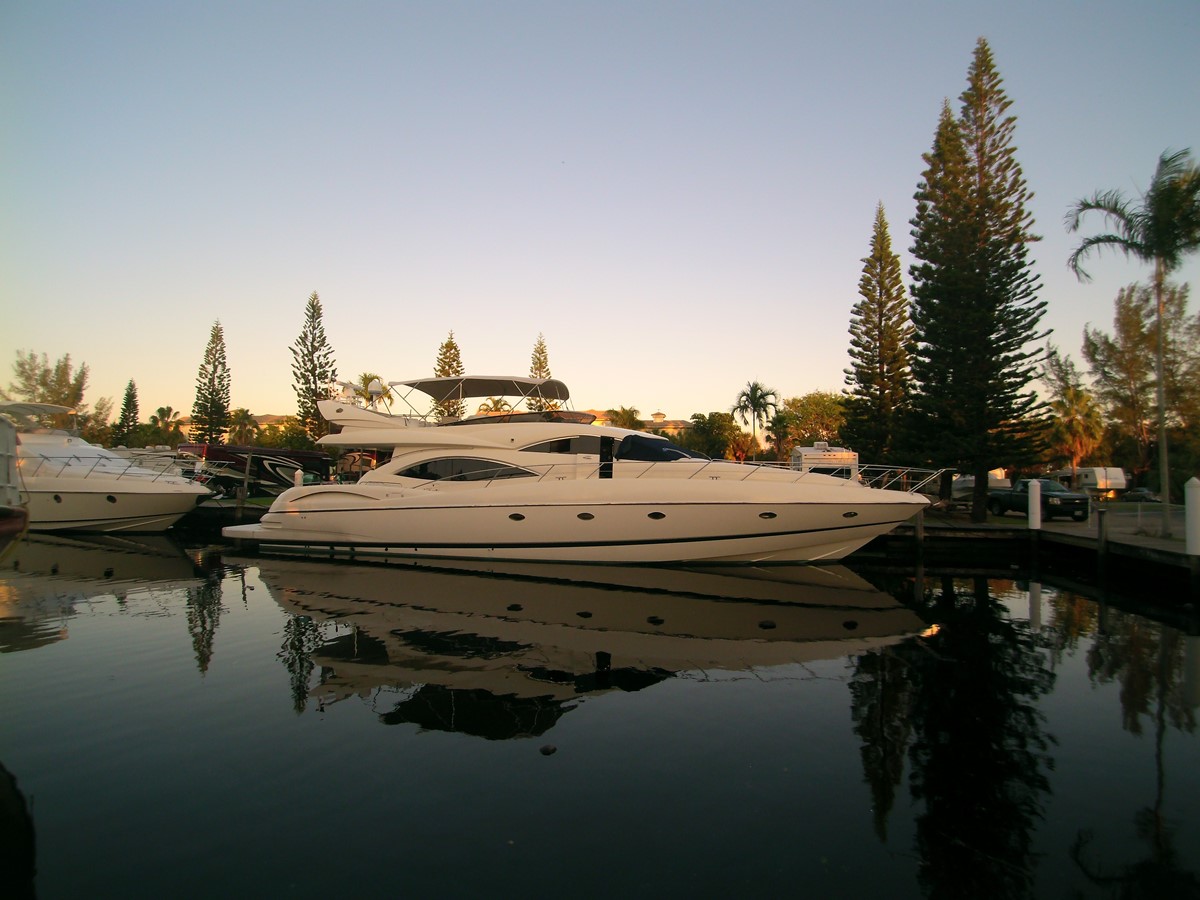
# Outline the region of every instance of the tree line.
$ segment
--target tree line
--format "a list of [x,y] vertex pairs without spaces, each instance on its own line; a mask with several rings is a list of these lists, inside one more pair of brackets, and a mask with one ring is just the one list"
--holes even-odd
[[[1099,215],[1111,230],[1084,238],[1066,263],[1083,280],[1088,276],[1081,264],[1091,253],[1112,250],[1154,267],[1150,286],[1132,284],[1117,296],[1113,334],[1088,328],[1081,348],[1089,376],[1050,343],[1041,322],[1046,309],[1030,254],[1037,237],[1028,205],[1031,198],[1014,145],[1016,119],[986,39],[978,39],[957,109],[944,102],[916,189],[907,289],[882,204],[877,206],[850,324],[849,362],[842,394],[817,392],[783,400],[762,382],[749,381],[728,410],[695,413],[678,441],[711,456],[758,457],[760,428],[769,454],[785,460],[794,445],[821,439],[844,444],[872,462],[949,468],[976,476],[971,517],[984,519],[989,469],[1038,470],[1058,462],[1079,465],[1095,459],[1125,467],[1175,498],[1184,478],[1170,478],[1168,445],[1182,461],[1182,473],[1195,472],[1200,461],[1200,319],[1187,313],[1188,288],[1169,281],[1186,256],[1200,248],[1200,174],[1188,150],[1163,154],[1148,188],[1135,202],[1112,190],[1076,202],[1065,216],[1068,231]],[[306,305],[303,329],[291,347],[297,415],[260,430],[247,409],[229,409],[230,381],[220,321],[214,323],[197,379],[190,425],[192,440],[307,447],[326,432],[315,403],[336,393],[337,372],[322,322],[322,305],[315,291]],[[69,396],[86,430],[128,443],[155,440],[170,444],[177,433],[169,406],[140,423],[135,383],[130,380],[119,419],[110,427],[111,404],[104,400],[88,411],[81,401],[88,367],[73,372],[68,355],[51,367],[44,355],[20,354],[11,391],[24,398]],[[451,331],[436,353],[434,375],[463,375],[462,352]],[[378,374],[367,372],[350,385],[358,394],[387,403],[390,397]],[[539,334],[531,359],[531,377],[551,376],[544,338]],[[619,407],[606,413],[611,423],[645,428],[636,409]],[[460,402],[450,400],[438,410],[445,416],[463,415]]]

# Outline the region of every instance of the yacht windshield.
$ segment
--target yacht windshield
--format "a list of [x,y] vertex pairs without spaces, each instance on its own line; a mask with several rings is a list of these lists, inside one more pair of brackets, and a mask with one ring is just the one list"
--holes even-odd
[[689,450],[668,441],[643,435],[628,435],[620,441],[614,452],[614,458],[618,460],[657,462],[693,458],[706,460],[710,458],[698,452]]

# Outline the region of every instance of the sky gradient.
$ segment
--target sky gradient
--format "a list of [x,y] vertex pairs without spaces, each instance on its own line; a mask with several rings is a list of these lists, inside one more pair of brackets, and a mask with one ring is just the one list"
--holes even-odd
[[[80,2],[0,2],[0,179],[4,213],[0,220],[0,384],[9,385],[17,350],[30,350],[90,366],[89,404],[109,396],[117,413],[128,380],[137,384],[142,419],[164,404],[189,414],[211,325],[224,326],[233,403],[256,414],[294,414],[290,346],[300,334],[308,295],[318,291],[340,378],[374,370],[390,381],[426,376],[451,329],[469,374],[526,375],[537,334],[544,333],[552,372],[571,387],[575,409],[626,407],[676,418],[730,408],[747,380],[760,380],[784,397],[843,389],[850,319],[877,204],[882,201],[907,282],[913,197],[945,98],[956,112],[977,38],[987,38],[1017,121],[1015,140],[1041,242],[1032,249],[1054,343],[1078,360],[1084,325],[1110,328],[1117,289],[1150,276],[1149,268],[1115,255],[1092,259],[1093,282],[1080,284],[1064,263],[1082,235],[1067,235],[1062,220],[1072,202],[1099,189],[1145,190],[1162,151],[1200,148],[1200,4],[1196,0],[989,2],[712,3]],[[1200,260],[1193,256],[1176,280],[1197,284]]]

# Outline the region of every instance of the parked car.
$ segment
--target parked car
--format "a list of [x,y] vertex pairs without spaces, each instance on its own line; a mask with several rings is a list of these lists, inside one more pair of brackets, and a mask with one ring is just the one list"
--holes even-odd
[[1127,491],[1121,496],[1121,500],[1127,502],[1144,502],[1157,503],[1161,502],[1160,498],[1146,487],[1136,487]]
[[1049,520],[1056,516],[1069,516],[1077,522],[1087,519],[1089,511],[1089,496],[1070,491],[1053,478],[1019,479],[1012,488],[1001,488],[989,490],[987,509],[992,515],[1001,516],[1010,510],[1024,514],[1028,512],[1030,482],[1035,480],[1040,484],[1042,514],[1043,520]]

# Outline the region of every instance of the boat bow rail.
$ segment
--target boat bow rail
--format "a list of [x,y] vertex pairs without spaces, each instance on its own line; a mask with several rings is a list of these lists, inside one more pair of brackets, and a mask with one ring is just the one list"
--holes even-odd
[[195,479],[167,469],[152,469],[141,466],[135,462],[106,457],[71,455],[41,455],[34,457],[24,457],[19,460],[20,475],[26,478],[42,475],[63,476],[75,478],[101,477],[119,479],[127,478],[148,481],[170,480],[191,482]]
[[[909,493],[936,494],[936,488],[943,473],[954,469],[931,469],[903,466],[891,466],[870,464],[854,467],[822,468],[819,473],[878,489],[903,491]],[[761,462],[746,462],[742,464],[767,467],[787,471],[792,469],[791,464],[771,461]]]

